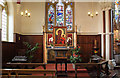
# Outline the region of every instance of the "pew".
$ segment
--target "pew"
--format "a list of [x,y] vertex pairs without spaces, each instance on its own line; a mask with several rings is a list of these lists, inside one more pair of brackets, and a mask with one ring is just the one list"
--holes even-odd
[[14,69],[26,69],[31,68],[29,69],[34,69],[39,66],[42,66],[45,70],[46,68],[46,63],[6,63],[5,67],[7,68]]
[[[54,78],[54,74],[56,73],[56,70],[54,69],[0,69],[1,73],[2,71],[2,76],[6,76],[5,73],[6,75],[7,73],[7,78],[12,78],[10,77],[15,76],[15,78],[20,78],[21,75],[22,77],[22,75],[30,77],[31,76],[34,74],[52,74],[52,78]],[[13,72],[15,75],[12,75]],[[26,74],[28,75],[25,75]],[[45,76],[44,75],[44,77],[45,77]],[[56,78],[56,75],[55,77]]]

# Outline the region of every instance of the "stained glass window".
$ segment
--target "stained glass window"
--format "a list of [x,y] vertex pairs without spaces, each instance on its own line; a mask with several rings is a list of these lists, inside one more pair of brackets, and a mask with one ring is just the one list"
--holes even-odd
[[116,23],[120,22],[120,1],[119,0],[115,0],[115,17]]
[[48,30],[53,30],[54,22],[54,9],[52,5],[51,5],[48,11]]
[[72,30],[73,21],[72,10],[69,4],[66,9],[66,22],[67,30]]
[[60,1],[61,2],[57,3],[56,8],[56,25],[59,26],[64,26],[64,4]]

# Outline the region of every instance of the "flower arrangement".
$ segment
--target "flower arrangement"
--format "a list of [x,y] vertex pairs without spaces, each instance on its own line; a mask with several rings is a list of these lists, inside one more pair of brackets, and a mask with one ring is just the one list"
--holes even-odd
[[70,58],[71,62],[73,63],[77,63],[82,61],[82,59],[80,53],[80,46],[75,47],[77,48],[71,49],[72,55]]

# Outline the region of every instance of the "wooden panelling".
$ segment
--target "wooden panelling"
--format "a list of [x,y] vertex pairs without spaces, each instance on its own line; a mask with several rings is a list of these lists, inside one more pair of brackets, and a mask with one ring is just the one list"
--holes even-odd
[[79,44],[81,48],[81,50],[80,50],[82,53],[83,58],[83,62],[88,62],[89,61],[92,54],[93,54],[94,40],[97,39],[97,45],[99,49],[98,55],[101,55],[101,36],[99,35],[77,35],[77,42],[78,40],[77,44]]
[[2,30],[0,28],[0,67],[2,66],[1,62],[2,64],[2,47],[1,36],[1,32]]
[[[30,44],[34,46],[36,43],[39,43],[39,48],[36,53],[34,57],[34,60],[32,61],[37,62],[43,62],[43,35],[22,35],[21,38],[22,42],[26,41],[24,42],[29,42]],[[24,45],[22,43],[22,48],[24,48]]]
[[[106,54],[106,38],[104,34],[103,38],[104,42],[103,41],[104,49],[104,53],[103,57],[105,60]],[[103,11],[103,33],[106,33],[106,29],[105,24],[106,24],[105,19],[105,11]]]
[[16,55],[17,55],[15,43],[7,42],[2,42],[2,60],[3,64],[7,62],[11,62],[12,58]]

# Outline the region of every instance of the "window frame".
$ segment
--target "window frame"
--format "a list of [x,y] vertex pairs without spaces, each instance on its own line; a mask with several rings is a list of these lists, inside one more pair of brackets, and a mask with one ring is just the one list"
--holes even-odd
[[[4,42],[8,42],[9,41],[8,34],[8,29],[9,31],[8,27],[9,29],[8,24],[8,18],[9,20],[8,13],[8,6],[6,1],[4,0],[5,2],[2,3],[5,5],[2,5],[2,13],[4,9],[5,10],[7,17],[6,30],[6,40],[3,40],[2,36],[1,37],[1,41]],[[1,18],[1,23],[2,21],[2,16]],[[1,36],[2,34],[3,36],[2,32],[1,30]],[[2,23],[1,24],[2,26]],[[2,27],[1,26],[1,28],[2,28]]]
[[[53,30],[51,31],[52,30],[48,30],[48,19],[47,21],[48,17],[48,11],[50,6],[52,5],[55,11],[53,12],[55,12],[54,19],[54,24],[55,26],[53,27],[56,27],[56,6],[58,2],[53,3],[51,2],[46,2],[46,4],[45,9],[46,7],[45,16],[45,20],[46,18],[45,23],[45,31],[48,32],[53,32]],[[69,3],[62,2],[64,5],[64,26],[66,26],[66,10],[68,5],[70,5],[70,6],[72,10],[73,15],[72,13],[73,21],[73,23],[72,30],[67,30],[67,32],[75,32],[75,27],[74,29],[75,25],[74,18],[75,20],[74,13],[74,4],[75,6],[74,2],[68,2]],[[70,4],[72,3],[72,5]],[[49,5],[48,6],[48,4],[49,4]]]

